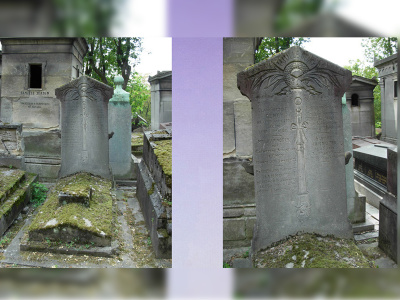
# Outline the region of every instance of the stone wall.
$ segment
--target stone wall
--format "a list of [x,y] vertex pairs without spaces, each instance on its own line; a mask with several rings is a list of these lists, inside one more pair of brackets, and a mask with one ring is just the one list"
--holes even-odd
[[223,225],[224,249],[243,247],[250,247],[255,219],[254,176],[246,171],[242,165],[250,162],[253,154],[252,137],[252,127],[251,104],[249,100],[241,94],[237,87],[237,73],[243,70],[254,63],[254,55],[257,44],[259,40],[254,38],[224,38],[223,43],[223,143],[223,206],[224,216]]

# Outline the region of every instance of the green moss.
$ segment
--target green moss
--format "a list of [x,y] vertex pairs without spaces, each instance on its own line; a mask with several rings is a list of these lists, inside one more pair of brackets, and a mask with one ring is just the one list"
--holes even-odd
[[[96,235],[101,236],[101,232],[105,233],[107,237],[112,235],[112,214],[113,200],[110,193],[111,185],[110,181],[85,173],[80,173],[59,180],[55,187],[48,196],[48,200],[44,203],[39,212],[29,227],[29,231],[69,226],[89,231]],[[58,195],[60,192],[77,193],[83,193],[91,187],[93,188],[93,192],[89,208],[77,203],[71,203],[64,205],[59,205]],[[52,220],[57,220],[54,222],[49,222]]]
[[148,191],[148,195],[150,195],[154,193],[154,191],[155,183],[153,182],[151,187]]
[[161,166],[163,171],[166,176],[166,182],[167,186],[172,187],[172,139],[167,139],[169,140],[164,140],[156,141],[153,143],[157,146],[154,150],[154,152],[160,165]]
[[132,134],[131,142],[131,146],[143,146],[143,133],[134,133],[136,134]]
[[164,130],[160,130],[158,131],[152,132],[153,136],[155,134],[160,135],[164,134],[168,134],[168,132]]
[[9,196],[7,200],[1,205],[0,210],[0,218],[4,216],[3,215],[7,216],[11,211],[13,207],[21,205],[22,202],[24,202],[26,193],[26,189],[28,186],[32,181],[35,175],[29,174],[28,173],[27,179],[25,182],[19,189]]
[[17,188],[18,184],[21,180],[21,177],[23,177],[26,171],[22,171],[17,169],[4,168],[0,168],[0,199],[3,199],[7,194],[11,193]]
[[369,268],[374,266],[369,262],[358,248],[353,240],[349,240],[332,237],[323,237],[312,234],[303,234],[288,238],[287,240],[277,243],[268,249],[257,253],[255,257],[255,263],[257,267],[268,268],[285,268],[290,262],[295,268]]

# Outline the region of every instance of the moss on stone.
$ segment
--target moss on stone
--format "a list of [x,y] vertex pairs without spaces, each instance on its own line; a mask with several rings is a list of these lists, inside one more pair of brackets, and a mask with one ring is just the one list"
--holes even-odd
[[257,253],[254,258],[254,263],[256,267],[263,268],[283,268],[287,267],[298,268],[369,268],[374,267],[373,263],[368,261],[364,256],[353,240],[341,239],[329,236],[323,237],[313,234],[303,234],[290,237],[287,240],[279,242],[267,249]]
[[25,171],[20,170],[16,169],[4,168],[0,168],[0,200],[6,197],[6,195],[13,192],[18,185],[18,183],[24,175]]
[[154,152],[160,165],[161,166],[163,171],[166,176],[166,182],[167,186],[171,187],[172,185],[172,139],[167,139],[169,140],[163,140],[155,141],[154,143],[156,146],[154,150]]
[[151,187],[148,191],[148,195],[150,195],[154,193],[154,191],[155,183],[153,182]]
[[10,194],[8,198],[0,207],[0,219],[4,216],[6,216],[11,212],[13,207],[18,206],[25,200],[27,187],[31,184],[33,179],[36,176],[33,174],[28,174],[27,179],[23,185],[12,194]]
[[143,146],[143,133],[134,133],[136,134],[132,134],[131,142],[131,146]]
[[[98,236],[112,236],[112,214],[113,200],[110,193],[111,185],[110,181],[97,177],[87,173],[79,173],[60,180],[48,196],[48,200],[44,203],[39,212],[32,222],[28,229],[30,231],[68,226],[88,231]],[[79,193],[87,190],[88,188],[93,187],[93,192],[89,208],[77,203],[71,203],[64,205],[59,205],[58,195],[60,192]]]

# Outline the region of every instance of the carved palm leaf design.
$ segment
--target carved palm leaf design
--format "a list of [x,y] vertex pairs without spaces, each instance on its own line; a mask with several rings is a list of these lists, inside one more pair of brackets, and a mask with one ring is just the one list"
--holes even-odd
[[[278,68],[276,69],[269,69],[260,71],[252,75],[251,77],[255,78],[252,85],[252,89],[259,89],[263,83],[267,80],[267,87],[273,86],[272,87],[272,89],[274,89],[280,84],[284,82],[284,77],[285,75],[283,71]],[[259,76],[258,76],[260,72],[264,73],[263,75]]]
[[305,84],[319,93],[322,93],[319,91],[315,90],[315,86],[312,86],[312,83],[316,83],[319,87],[324,87],[328,88],[333,85],[339,87],[340,85],[339,80],[335,77],[337,76],[341,76],[343,75],[330,69],[323,68],[319,67],[319,62],[315,67],[304,73],[300,79]]

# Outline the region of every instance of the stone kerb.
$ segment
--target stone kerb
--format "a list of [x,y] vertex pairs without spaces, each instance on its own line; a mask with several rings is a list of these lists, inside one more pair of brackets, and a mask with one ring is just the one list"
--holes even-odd
[[347,217],[347,207],[343,128],[341,101],[342,96],[351,83],[351,72],[319,57],[296,46],[280,53],[270,59],[252,66],[237,74],[239,90],[252,101],[253,153],[257,217],[252,244],[253,252],[263,249],[280,240],[300,232],[309,232],[324,235],[331,234],[339,237],[352,238],[351,225]]
[[61,87],[56,89],[55,93],[61,104],[61,168],[59,173],[59,177],[63,177],[80,172],[87,172],[104,178],[111,179],[111,174],[109,166],[108,102],[113,94],[113,88],[89,77],[82,76]]

